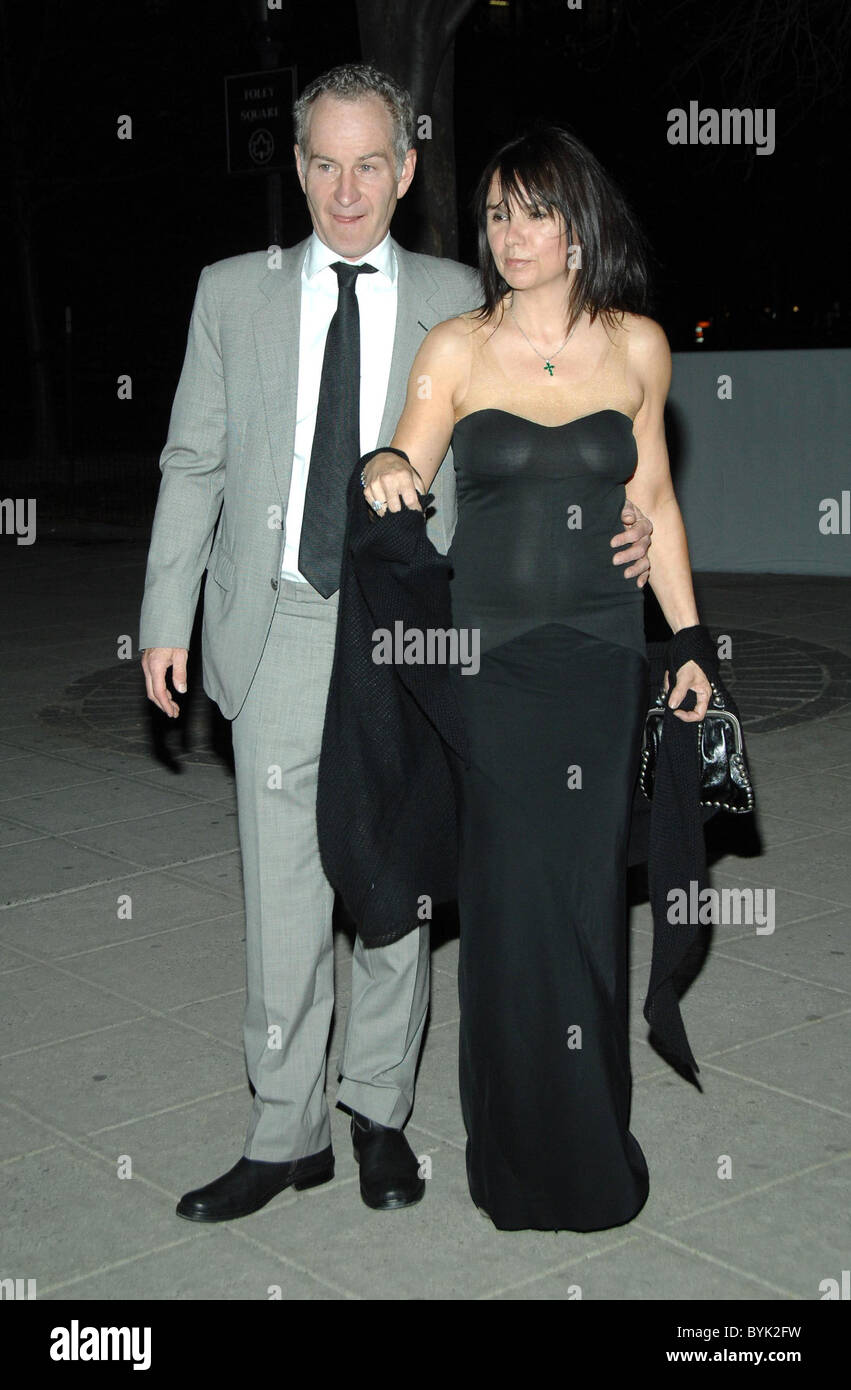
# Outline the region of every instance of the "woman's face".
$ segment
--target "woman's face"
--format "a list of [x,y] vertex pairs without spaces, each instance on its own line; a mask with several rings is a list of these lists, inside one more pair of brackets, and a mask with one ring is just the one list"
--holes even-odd
[[512,198],[507,204],[503,198],[498,178],[495,174],[489,189],[487,203],[487,233],[489,245],[498,271],[511,288],[516,290],[536,288],[556,280],[568,278],[567,260],[568,242],[563,218],[556,212],[536,212]]

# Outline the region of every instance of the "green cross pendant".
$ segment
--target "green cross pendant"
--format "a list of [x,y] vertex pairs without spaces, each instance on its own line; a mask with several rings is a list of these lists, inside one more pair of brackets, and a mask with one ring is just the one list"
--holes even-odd
[[548,359],[545,363],[545,368],[552,377],[554,370],[553,365]]

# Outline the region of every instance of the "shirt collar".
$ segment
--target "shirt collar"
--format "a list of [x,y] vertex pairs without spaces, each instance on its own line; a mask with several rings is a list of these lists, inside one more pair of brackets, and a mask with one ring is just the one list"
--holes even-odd
[[[366,254],[351,263],[356,264],[369,263],[392,284],[396,283],[397,271],[396,258],[394,254],[389,230],[382,241]],[[335,262],[346,259],[335,252],[320,239],[314,230],[311,235],[303,269],[305,278],[311,279],[320,271]]]

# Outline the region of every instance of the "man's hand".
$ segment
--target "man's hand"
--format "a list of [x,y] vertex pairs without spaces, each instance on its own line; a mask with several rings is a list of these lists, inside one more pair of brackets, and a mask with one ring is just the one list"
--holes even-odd
[[417,483],[425,493],[421,479],[414,469],[395,454],[389,452],[377,455],[367,464],[364,473],[366,484],[364,488],[364,498],[371,507],[374,502],[382,504],[380,508],[373,508],[379,516],[385,515],[387,509],[394,512],[401,511],[403,502],[408,508],[421,510],[417,488]]
[[144,650],[141,663],[146,682],[147,696],[167,715],[172,718],[178,718],[181,709],[171,695],[166,684],[166,673],[171,667],[173,684],[178,692],[185,693],[187,689],[187,676],[186,672],[188,649],[180,648],[153,648]]
[[627,499],[620,516],[626,530],[613,538],[610,543],[612,547],[627,547],[618,551],[613,558],[613,564],[629,566],[624,572],[624,579],[636,577],[637,587],[643,588],[649,579],[650,563],[647,553],[651,543],[653,524],[637,505]]

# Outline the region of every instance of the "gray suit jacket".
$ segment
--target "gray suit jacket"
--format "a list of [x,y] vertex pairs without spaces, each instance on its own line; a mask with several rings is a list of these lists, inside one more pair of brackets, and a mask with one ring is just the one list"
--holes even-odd
[[[190,324],[186,355],[173,406],[167,443],[160,459],[162,477],[151,538],[140,624],[139,647],[188,647],[203,574],[207,568],[202,636],[203,686],[229,719],[239,713],[259,663],[277,599],[295,436],[298,371],[301,269],[310,239],[281,252],[281,268],[269,269],[266,251],[232,257],[202,269]],[[389,443],[404,405],[407,381],[416,350],[430,327],[475,306],[481,299],[476,272],[455,262],[409,252],[393,241],[398,264],[398,305],[393,353],[379,443]],[[454,466],[450,449],[432,487],[436,509],[426,525],[432,541],[443,554],[449,549],[456,522]]]

